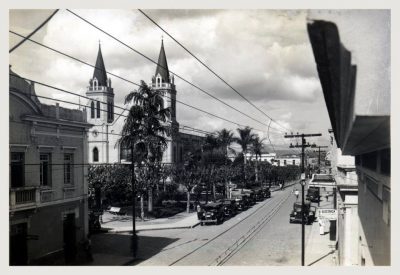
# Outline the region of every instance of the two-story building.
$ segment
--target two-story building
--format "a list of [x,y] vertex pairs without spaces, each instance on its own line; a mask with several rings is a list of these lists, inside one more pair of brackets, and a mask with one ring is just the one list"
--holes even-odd
[[57,263],[66,264],[74,262],[76,254],[79,250],[79,242],[86,238],[88,231],[87,188],[86,180],[87,174],[87,132],[91,125],[86,122],[86,115],[83,111],[63,108],[58,105],[47,105],[40,102],[35,92],[35,85],[21,78],[12,72],[10,67],[9,88],[9,155],[10,159],[9,174],[9,196],[10,265],[18,265],[53,264]]

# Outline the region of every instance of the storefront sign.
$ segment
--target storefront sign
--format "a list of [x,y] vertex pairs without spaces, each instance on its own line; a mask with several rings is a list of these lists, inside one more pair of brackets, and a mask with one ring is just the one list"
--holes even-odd
[[318,209],[318,217],[321,219],[337,220],[337,210],[335,209]]

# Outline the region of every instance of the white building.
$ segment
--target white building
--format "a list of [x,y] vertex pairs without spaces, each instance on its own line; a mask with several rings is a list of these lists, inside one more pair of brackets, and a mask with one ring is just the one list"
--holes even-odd
[[301,157],[297,155],[280,155],[282,156],[277,156],[273,161],[273,165],[276,166],[286,166],[290,165],[301,166]]
[[[257,156],[258,161],[264,162],[268,162],[268,163],[272,164],[272,162],[276,157],[276,153],[272,153],[264,152]],[[254,153],[246,153],[246,159],[252,161],[252,160],[256,160],[256,157]]]

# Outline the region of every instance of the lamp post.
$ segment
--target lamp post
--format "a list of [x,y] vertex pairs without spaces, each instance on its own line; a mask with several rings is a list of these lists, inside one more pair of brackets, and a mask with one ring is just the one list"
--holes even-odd
[[133,159],[134,153],[134,148],[132,145],[131,150],[131,177],[132,183],[131,181],[132,187],[132,241],[131,239],[132,244],[132,248],[133,258],[136,259],[137,245],[136,226],[136,199],[136,193],[135,172],[134,157]]
[[301,211],[302,221],[301,240],[301,261],[303,267],[305,264],[305,214],[307,213],[304,213],[304,187],[306,183],[305,178],[305,173],[302,173],[301,177],[302,197],[302,206]]

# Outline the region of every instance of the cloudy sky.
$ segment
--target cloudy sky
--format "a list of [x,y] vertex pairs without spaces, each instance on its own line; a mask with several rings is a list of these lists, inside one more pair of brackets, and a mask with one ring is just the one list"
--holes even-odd
[[[251,10],[145,10],[146,13],[247,98],[282,125],[294,131],[309,133],[321,132],[324,137],[309,139],[321,145],[327,145],[330,124],[306,28],[307,11]],[[143,54],[157,61],[163,35],[169,69],[210,93],[247,114],[268,124],[269,120],[213,75],[137,10],[73,10],[78,14],[110,33]],[[150,82],[156,68],[154,64],[90,26],[65,10],[60,10],[47,25],[34,35],[33,39],[94,65],[100,40],[107,71],[136,82]],[[93,72],[92,68],[52,52],[30,42],[26,42],[9,56],[14,73],[84,95]],[[265,131],[256,133],[266,138],[267,127],[242,115],[220,103],[175,77],[178,100],[226,118]],[[182,124],[209,131],[225,128],[235,130],[237,126],[191,109],[177,103],[177,120]],[[25,36],[51,14],[53,10],[10,10],[10,29]],[[122,105],[126,94],[137,87],[111,76],[116,98],[116,105]],[[37,94],[78,103],[77,97],[36,86]],[[283,138],[283,132],[270,130],[271,142],[285,149],[290,141]],[[21,39],[10,33],[9,48]],[[272,122],[271,127],[286,131],[280,126]]]

